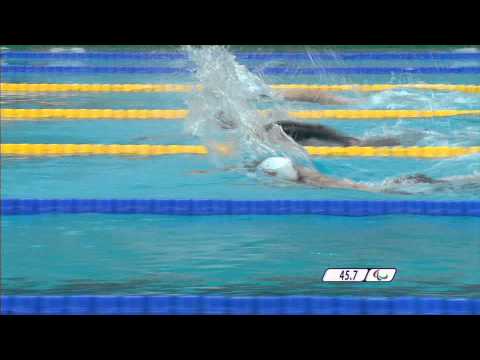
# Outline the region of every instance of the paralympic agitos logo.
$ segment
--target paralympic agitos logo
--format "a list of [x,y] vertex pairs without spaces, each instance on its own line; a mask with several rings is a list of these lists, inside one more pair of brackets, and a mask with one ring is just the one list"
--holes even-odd
[[375,278],[379,281],[382,281],[388,279],[389,275],[387,274],[386,274],[382,276],[380,273],[380,269],[378,269],[374,271],[372,275]]

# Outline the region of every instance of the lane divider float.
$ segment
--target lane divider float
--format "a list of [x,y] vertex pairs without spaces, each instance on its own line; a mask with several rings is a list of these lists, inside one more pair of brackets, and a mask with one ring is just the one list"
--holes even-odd
[[[26,120],[45,120],[49,119],[62,120],[141,120],[147,119],[156,120],[174,120],[183,119],[188,116],[188,110],[182,109],[88,109],[21,109],[7,108],[0,110],[0,114],[1,120],[15,120],[19,121]],[[449,109],[433,110],[413,110],[409,109],[391,110],[376,109],[370,110],[356,110],[352,109],[340,110],[337,109],[333,110],[315,110],[293,111],[287,112],[290,116],[301,119],[320,119],[343,120],[349,119],[362,120],[395,119],[424,118],[475,115],[480,115],[480,109],[466,110]],[[259,112],[266,115],[268,110]]]
[[[204,155],[208,154],[208,150],[205,146],[199,145],[134,145],[106,144],[0,144],[0,153],[4,155],[27,156],[47,156],[51,155],[58,156],[89,155],[135,155],[148,156],[185,154]],[[470,155],[480,153],[480,146],[464,147],[450,147],[446,146],[426,147],[359,147],[355,146],[347,147],[319,147],[308,146],[304,147],[308,154],[315,156],[342,157],[403,157],[426,158],[444,158]],[[226,154],[233,150],[224,145],[219,150]]]

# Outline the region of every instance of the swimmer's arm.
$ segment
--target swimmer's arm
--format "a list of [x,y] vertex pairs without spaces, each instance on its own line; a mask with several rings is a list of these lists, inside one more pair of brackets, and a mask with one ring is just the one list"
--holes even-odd
[[344,179],[336,179],[323,175],[316,171],[303,167],[299,167],[298,170],[301,176],[303,183],[310,185],[322,187],[335,188],[353,189],[371,192],[377,193],[382,191],[381,189],[375,188],[371,186],[359,183],[356,183],[350,180]]
[[354,104],[356,101],[348,99],[325,93],[324,91],[318,90],[289,89],[283,89],[281,90],[276,90],[284,99],[294,101],[299,101],[317,103],[325,105],[345,105]]
[[[194,174],[200,174],[217,173],[221,173],[231,171],[236,171],[242,168],[238,166],[226,166],[228,167],[210,169],[208,170],[193,170],[189,173]],[[248,171],[252,171],[257,167],[255,166],[257,165],[253,166],[248,165],[243,168],[244,169]],[[255,164],[257,164],[261,162],[259,161]]]
[[200,170],[193,170],[189,173],[194,174],[201,174],[216,173],[220,173],[225,171],[229,171],[234,169],[234,167],[225,167],[227,168],[218,169]]
[[306,168],[298,168],[299,172],[303,179],[303,183],[315,186],[324,187],[335,188],[352,189],[370,192],[375,193],[386,193],[400,195],[411,195],[411,193],[405,191],[392,189],[388,189],[379,187],[375,187],[368,185],[354,182],[350,180],[344,179],[335,179],[321,174],[316,171]]

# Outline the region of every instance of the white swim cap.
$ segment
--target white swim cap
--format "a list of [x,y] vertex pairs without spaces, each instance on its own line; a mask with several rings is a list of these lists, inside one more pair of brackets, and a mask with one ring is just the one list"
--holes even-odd
[[258,166],[258,169],[272,176],[277,176],[285,180],[294,181],[298,180],[298,172],[295,168],[292,161],[288,158],[284,157],[270,157],[261,162]]

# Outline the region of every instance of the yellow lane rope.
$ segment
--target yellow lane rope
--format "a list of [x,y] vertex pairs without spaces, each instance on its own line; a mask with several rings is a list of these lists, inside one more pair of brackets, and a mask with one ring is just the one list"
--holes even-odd
[[181,119],[187,117],[188,110],[146,110],[134,109],[130,110],[106,109],[1,109],[0,114],[2,120],[20,120],[43,119],[47,119],[51,118],[76,120],[85,119],[112,119],[119,120],[142,119]]
[[[207,147],[199,145],[123,145],[115,144],[111,145],[97,144],[0,144],[0,153],[4,155],[37,156],[54,155],[60,156],[77,155],[162,155],[185,154],[198,154],[203,155],[208,153]],[[451,147],[442,146],[438,147],[304,147],[310,155],[317,156],[354,157],[404,157],[427,158],[438,158],[462,156],[480,153],[480,146],[470,147]],[[229,149],[221,149],[226,153]]]
[[[63,119],[77,120],[84,119],[108,119],[119,120],[164,119],[168,120],[185,118],[188,114],[188,110],[173,110],[121,109],[12,109],[1,109],[0,116],[2,120]],[[329,110],[307,111],[293,111],[289,112],[290,116],[302,119],[349,119],[366,120],[387,119],[410,118],[420,118],[443,117],[465,115],[480,115],[480,109],[470,110],[452,110],[447,109],[443,110]]]
[[[201,90],[201,85],[183,84],[69,84],[47,83],[0,83],[0,92],[189,92],[193,90]],[[333,91],[352,91],[367,92],[382,91],[403,88],[411,88],[425,90],[448,91],[454,91],[472,93],[480,93],[480,85],[437,84],[424,84],[354,84],[332,85],[298,84],[284,84],[270,85],[274,89],[280,90],[291,89],[310,90]]]
[[0,83],[0,91],[3,92],[189,92],[195,89],[201,89],[200,85],[182,84],[68,84],[46,83]]
[[448,91],[452,91],[474,93],[480,93],[480,85],[466,85],[444,84],[355,84],[333,85],[320,85],[298,84],[282,84],[278,85],[273,85],[272,88],[277,89],[293,89],[310,90],[333,91],[347,91],[370,92],[382,91],[403,88],[411,88],[425,90]]

